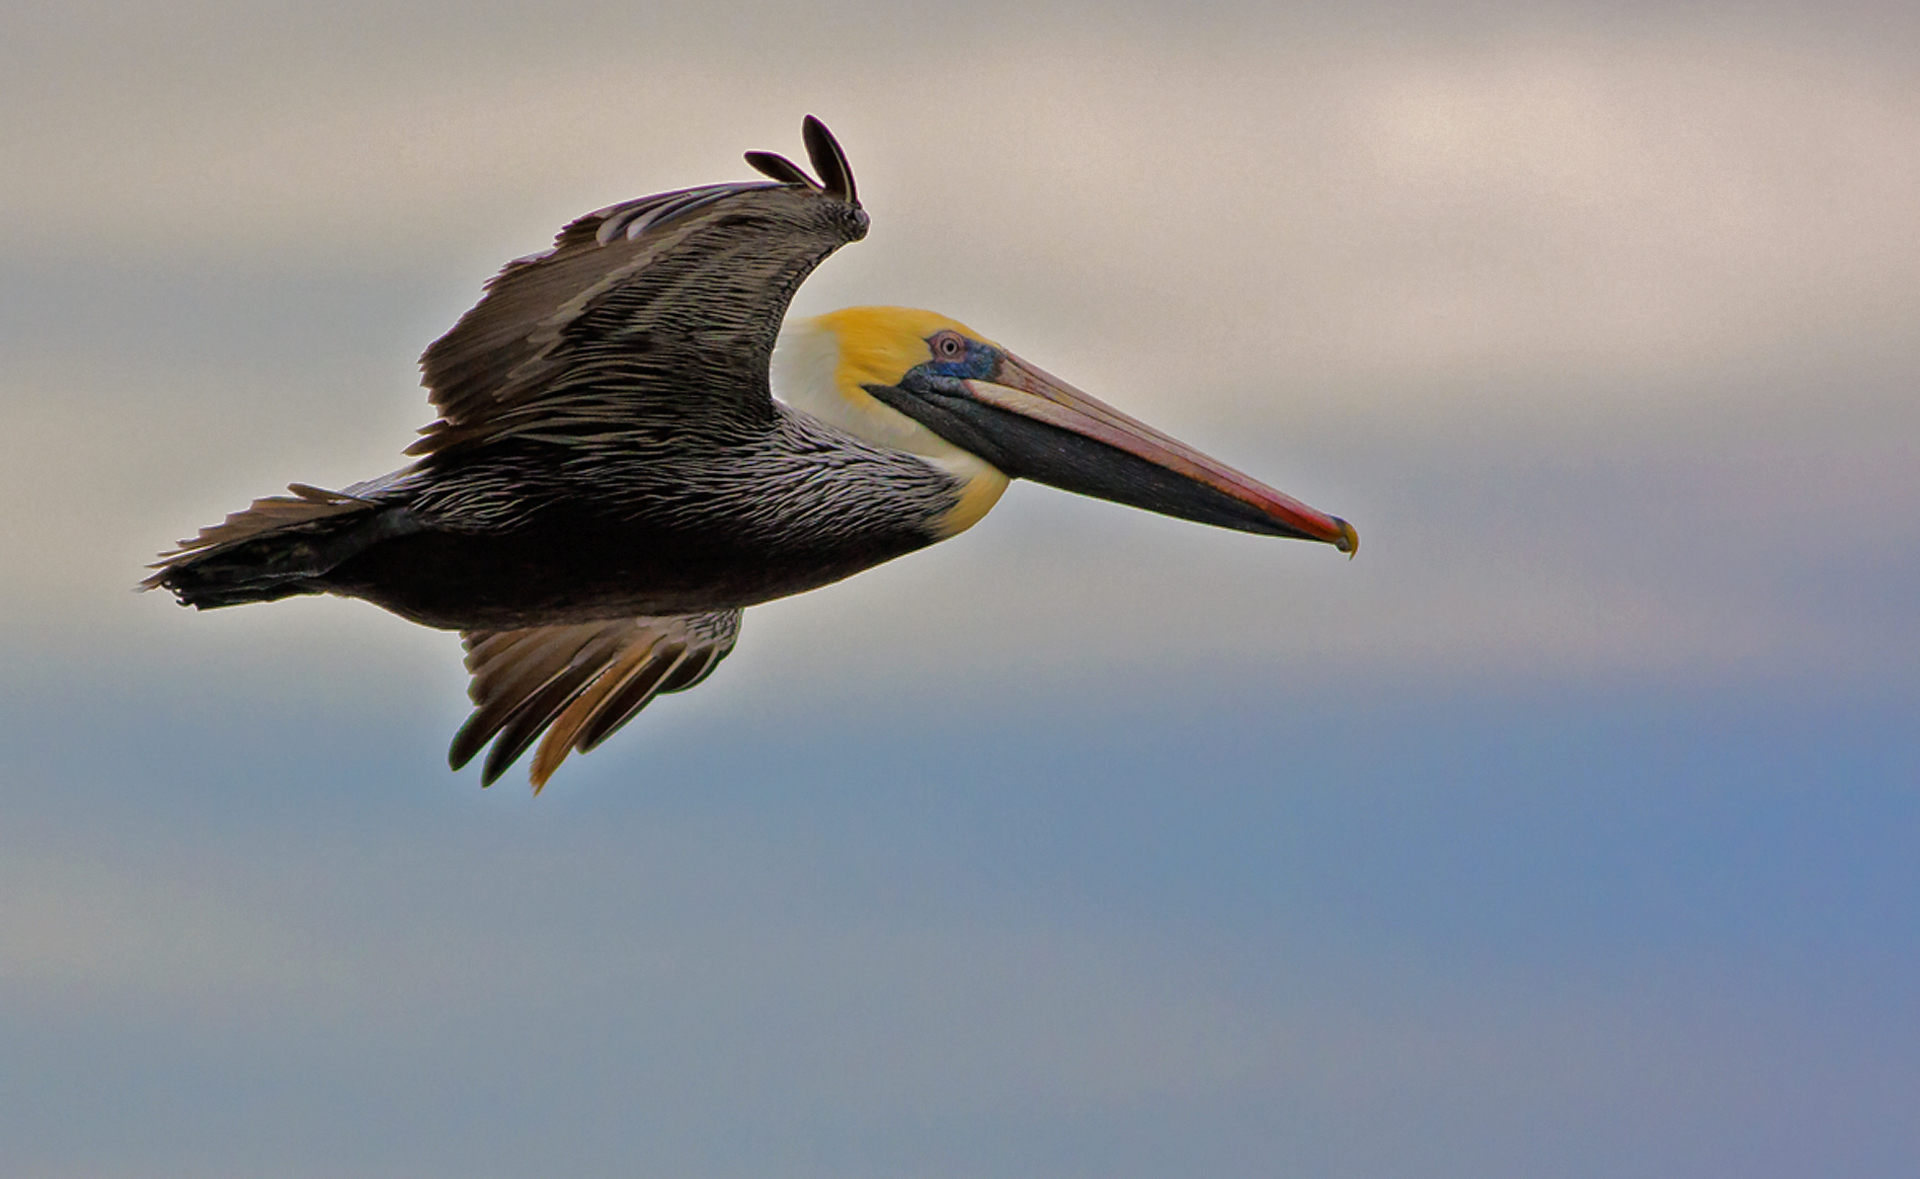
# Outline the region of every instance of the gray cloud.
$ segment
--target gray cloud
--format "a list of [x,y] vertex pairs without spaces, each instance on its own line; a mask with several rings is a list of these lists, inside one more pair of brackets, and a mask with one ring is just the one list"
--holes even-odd
[[[925,50],[897,43],[850,71],[691,34],[667,43],[605,12],[581,18],[629,35],[589,39],[402,9],[386,23],[280,26],[214,6],[192,11],[146,55],[150,23],[87,31],[85,14],[64,19],[45,67],[14,76],[9,118],[24,166],[9,170],[7,440],[10,547],[49,554],[7,585],[13,609],[120,642],[148,627],[158,602],[105,595],[151,547],[289,479],[342,483],[386,469],[423,410],[410,361],[503,258],[537,248],[566,216],[637,191],[737,174],[740,147],[789,147],[796,111],[819,109],[847,139],[877,224],[872,239],[833,261],[802,293],[801,310],[868,301],[922,303],[955,313],[1043,365],[1359,522],[1368,544],[1353,567],[1161,527],[1158,561],[1133,558],[1120,522],[1106,545],[1034,560],[1030,527],[998,516],[941,567],[878,574],[871,591],[786,607],[807,634],[854,626],[905,643],[922,621],[886,591],[941,579],[968,638],[921,637],[929,656],[996,667],[1036,648],[1066,662],[1216,651],[1554,669],[1803,662],[1824,651],[1908,651],[1912,626],[1891,593],[1837,645],[1814,599],[1826,554],[1910,545],[1913,479],[1895,441],[1915,428],[1908,390],[1920,255],[1907,201],[1920,172],[1920,88],[1844,35],[1799,40],[1706,22],[1511,22],[1480,38],[1369,35],[1364,20],[1288,41],[1286,20],[1226,22],[1241,35],[1148,46],[1120,32],[1076,50],[1061,23],[1004,39],[931,87]],[[1066,528],[1094,529],[1095,515],[1014,500]]]

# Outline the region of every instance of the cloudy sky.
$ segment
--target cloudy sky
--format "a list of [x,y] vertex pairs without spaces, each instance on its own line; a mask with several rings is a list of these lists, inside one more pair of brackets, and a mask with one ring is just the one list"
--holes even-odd
[[[1920,25],[1905,5],[1259,4],[1004,5],[0,3],[0,1119],[10,1172],[33,1177],[474,1175],[1886,1175],[1920,1169],[1920,866],[1920,80]],[[348,602],[308,600],[197,616],[130,587],[157,549],[290,480],[336,486],[388,471],[427,412],[413,361],[500,266],[582,211],[655,190],[747,177],[743,149],[794,153],[809,111],[846,145],[874,228],[802,289],[798,311],[880,301],[938,308],[1095,394],[1358,526],[1360,557],[1197,527],[1021,485],[966,537],[823,591],[751,611],[737,652],[699,691],[664,701],[533,800],[515,777],[486,792],[442,761],[465,704],[457,641]]]

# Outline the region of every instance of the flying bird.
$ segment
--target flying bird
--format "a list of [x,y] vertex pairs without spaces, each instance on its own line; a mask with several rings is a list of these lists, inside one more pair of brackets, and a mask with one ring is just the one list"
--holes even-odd
[[1214,526],[1357,549],[1354,527],[1276,491],[1072,388],[958,322],[930,312],[891,307],[850,308],[781,328],[795,288],[826,256],[869,229],[846,157],[826,127],[809,115],[802,136],[816,177],[775,153],[749,152],[746,161],[770,180],[687,188],[614,205],[568,223],[547,252],[508,263],[476,305],[422,355],[423,382],[439,415],[406,451],[418,461],[390,475],[334,491],[296,484],[178,543],[143,583],[201,609],[324,593],[364,599],[417,623],[462,632],[474,710],[450,745],[455,771],[486,747],[484,786],[540,741],[529,772],[536,793],[570,751],[589,752],[656,697],[699,684],[735,646],[743,608],[828,584],[968,529],[1017,477]]

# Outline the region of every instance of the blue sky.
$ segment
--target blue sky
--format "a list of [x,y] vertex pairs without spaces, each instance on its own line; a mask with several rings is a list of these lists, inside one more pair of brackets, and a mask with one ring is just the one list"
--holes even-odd
[[[1920,945],[1920,463],[1920,229],[1920,103],[1912,19],[1872,6],[1503,9],[1208,7],[1202,20],[1065,7],[1038,21],[998,8],[655,9],[263,8],[1,7],[0,374],[0,945],[0,1139],[21,1176],[691,1175],[1893,1175],[1920,1166]],[[495,270],[578,212],[647,191],[744,176],[742,149],[793,151],[809,110],[844,140],[875,227],[802,290],[802,309],[896,301],[950,312],[1045,368],[1360,527],[1357,561],[1019,486],[967,536],[824,591],[751,611],[737,652],[700,690],[661,703],[533,800],[514,776],[487,792],[442,760],[465,704],[457,641],[344,601],[193,614],[128,588],[158,548],[291,479],[334,486],[386,471],[426,412],[412,363]]]

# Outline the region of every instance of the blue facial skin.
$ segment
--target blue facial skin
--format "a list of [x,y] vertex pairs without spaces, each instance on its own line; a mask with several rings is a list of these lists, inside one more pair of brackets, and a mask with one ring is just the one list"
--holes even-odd
[[927,387],[937,388],[948,393],[958,392],[958,382],[969,380],[991,380],[1001,365],[1002,354],[998,349],[950,330],[944,330],[928,337],[927,342],[933,358],[915,367],[903,376],[902,387],[913,388],[917,377]]
[[966,381],[992,381],[1002,363],[1002,353],[994,347],[947,329],[926,338],[932,358],[908,370],[894,386],[866,385],[872,395],[932,429],[946,439],[1016,477],[1020,474],[1018,459],[1004,447],[1007,430],[1019,420],[975,401],[965,385]]

